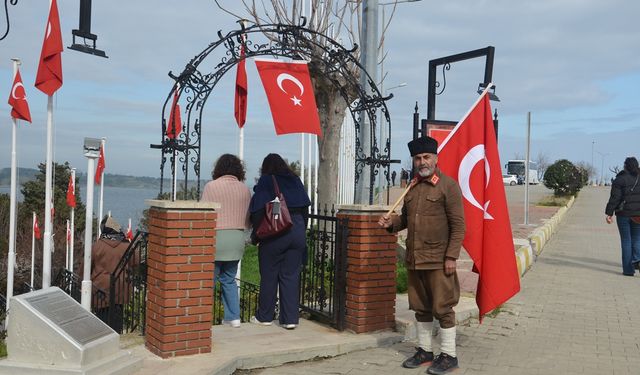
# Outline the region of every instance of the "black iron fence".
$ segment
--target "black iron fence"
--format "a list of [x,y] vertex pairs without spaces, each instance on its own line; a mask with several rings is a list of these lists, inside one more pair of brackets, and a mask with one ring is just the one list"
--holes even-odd
[[[249,282],[236,279],[236,281],[239,285],[240,313],[240,318],[241,322],[249,322],[250,317],[255,314],[258,304],[259,285],[253,284]],[[222,302],[222,289],[220,284],[218,281],[214,286],[213,315],[213,325],[221,325],[224,317],[224,310]]]
[[340,331],[344,329],[346,294],[347,248],[348,226],[348,219],[336,219],[334,208],[330,211],[325,207],[321,215],[309,215],[310,225],[307,231],[308,259],[302,270],[300,290],[300,306],[302,310],[307,312],[315,319],[331,325]]

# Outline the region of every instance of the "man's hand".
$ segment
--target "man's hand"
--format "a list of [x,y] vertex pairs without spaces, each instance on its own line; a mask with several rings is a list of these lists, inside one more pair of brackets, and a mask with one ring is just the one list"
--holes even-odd
[[378,225],[384,228],[388,228],[392,225],[392,221],[390,217],[385,215],[381,216],[378,222]]
[[446,276],[452,275],[455,271],[456,273],[456,260],[451,258],[446,258],[444,264],[444,271]]
[[606,223],[608,224],[612,224],[613,218],[612,216],[607,215],[606,218]]

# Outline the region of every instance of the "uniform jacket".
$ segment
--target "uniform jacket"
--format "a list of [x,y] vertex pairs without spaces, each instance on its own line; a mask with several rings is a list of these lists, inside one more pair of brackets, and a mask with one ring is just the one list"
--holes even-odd
[[[110,285],[110,275],[115,269],[123,255],[129,246],[129,242],[101,238],[92,246],[91,273],[91,280],[93,284],[93,294],[95,294],[100,290],[106,294],[106,300],[103,302],[109,303]],[[129,298],[128,293],[118,290],[122,288],[116,288],[116,304],[122,304],[127,303]]]
[[[624,169],[617,175],[612,184],[610,198],[604,212],[611,217],[614,213],[618,216],[640,216],[640,179],[638,175],[633,175]],[[623,201],[625,202],[622,208],[620,206]]]
[[438,178],[427,178],[415,185],[405,196],[401,216],[392,216],[392,225],[389,229],[394,232],[407,228],[406,255],[407,268],[420,270],[425,269],[438,269],[443,267],[445,257],[455,259],[459,257],[465,230],[464,213],[461,191],[456,181],[436,169],[434,175]]

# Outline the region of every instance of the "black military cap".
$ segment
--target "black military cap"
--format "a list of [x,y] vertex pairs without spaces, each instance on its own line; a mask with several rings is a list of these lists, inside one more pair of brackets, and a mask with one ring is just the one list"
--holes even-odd
[[408,146],[411,156],[414,156],[418,154],[424,153],[428,153],[437,154],[438,143],[435,139],[428,136],[424,136],[419,138],[418,138],[409,142]]

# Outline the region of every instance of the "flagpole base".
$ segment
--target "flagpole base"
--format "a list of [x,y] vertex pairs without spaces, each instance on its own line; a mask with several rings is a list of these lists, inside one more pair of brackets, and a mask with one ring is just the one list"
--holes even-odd
[[89,280],[84,280],[82,281],[81,290],[81,303],[82,307],[86,309],[87,311],[91,311],[91,294],[92,282]]

